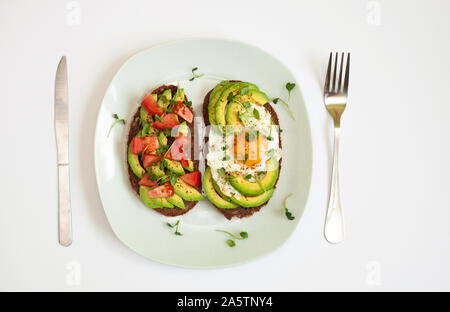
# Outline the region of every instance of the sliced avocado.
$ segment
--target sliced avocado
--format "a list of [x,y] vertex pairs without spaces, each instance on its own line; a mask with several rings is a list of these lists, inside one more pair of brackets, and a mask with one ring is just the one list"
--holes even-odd
[[231,93],[234,97],[239,94],[243,88],[248,87],[249,90],[254,90],[259,88],[255,85],[247,82],[239,82],[235,83],[231,83],[225,87],[215,105],[215,112],[216,124],[220,126],[226,126],[225,113],[226,107],[228,103],[228,98]]
[[146,172],[144,168],[141,165],[139,161],[139,156],[132,153],[131,150],[131,143],[130,141],[127,154],[128,162],[132,171],[138,178],[142,178],[143,176]]
[[163,163],[166,168],[170,171],[178,175],[182,175],[185,174],[183,167],[180,162],[163,158]]
[[175,194],[171,197],[169,197],[168,196],[167,201],[177,207],[182,209],[186,209],[186,207],[183,200],[179,195]]
[[274,191],[273,187],[272,189],[266,191],[260,195],[252,197],[248,196],[240,195],[242,196],[238,199],[234,197],[231,197],[231,200],[236,204],[240,206],[248,208],[255,207],[259,206],[267,202],[272,196],[274,192]]
[[253,101],[250,101],[258,105],[262,106],[267,103],[269,102],[269,100],[266,94],[263,92],[259,90],[251,90],[249,91],[249,95]]
[[149,197],[148,194],[150,190],[150,188],[145,186],[139,186],[139,194],[142,201],[150,208],[161,208],[164,207],[153,198]]
[[278,177],[279,169],[279,164],[277,160],[273,157],[266,162],[267,170],[264,177],[261,179],[260,183],[255,182],[251,182],[245,179],[245,177],[241,175],[232,175],[229,181],[232,186],[242,194],[249,196],[254,196],[261,195],[266,190],[270,190],[275,184]]
[[170,208],[174,208],[174,205],[170,203],[167,199],[168,198],[152,198],[153,202],[154,201],[163,207]]
[[153,119],[151,115],[148,112],[143,106],[141,106],[140,111],[140,116],[141,124],[144,124],[142,123],[147,122],[151,124],[153,123]]
[[191,186],[186,183],[179,178],[177,178],[175,183],[173,186],[176,194],[180,196],[182,198],[187,201],[197,201],[202,200],[205,198],[204,197],[198,190]]
[[157,94],[151,94],[151,95],[156,102],[157,100]]
[[242,109],[243,111],[243,106],[241,103],[237,102],[233,102],[229,104],[228,104],[226,112],[226,124],[229,125],[242,125],[242,123],[239,119],[238,114]]
[[165,175],[164,168],[163,170],[157,162],[156,164],[152,164],[149,171],[157,177],[161,177]]
[[188,160],[188,164],[186,167],[183,163],[183,168],[190,172],[193,172],[194,170],[194,164],[192,160]]
[[210,94],[209,100],[208,107],[209,120],[211,125],[215,125],[216,124],[215,113],[215,104],[224,88],[231,82],[228,81],[223,81],[216,85],[216,86]]
[[185,100],[184,93],[184,89],[180,88],[178,88],[174,96],[173,95],[173,100],[178,101],[183,101]]
[[221,197],[214,189],[213,180],[210,167],[207,167],[204,174],[203,179],[203,188],[207,197],[213,204],[219,208],[226,209],[231,209],[239,207],[236,204],[229,202]]
[[231,202],[231,201],[230,197],[225,195],[220,189],[217,183],[213,178],[212,180],[214,189],[218,194],[221,197],[225,200],[229,202]]
[[159,132],[158,135],[158,140],[159,144],[163,146],[167,145],[168,140],[164,133],[165,132]]
[[166,198],[151,198],[148,194],[150,190],[150,188],[145,186],[140,186],[139,189],[139,193],[140,197],[145,204],[149,207],[154,209],[155,208],[164,208],[162,207],[170,208],[174,208],[174,204],[173,206]]
[[248,102],[249,102],[262,106],[268,102],[269,100],[266,94],[263,92],[259,90],[250,90],[247,94],[239,96],[238,99],[241,103]]
[[171,90],[170,89],[166,89],[161,95],[157,103],[159,107],[167,107],[169,103],[172,98]]

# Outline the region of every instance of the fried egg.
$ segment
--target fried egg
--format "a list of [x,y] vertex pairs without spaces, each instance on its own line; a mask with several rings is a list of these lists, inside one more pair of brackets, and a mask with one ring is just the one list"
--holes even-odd
[[[211,169],[212,176],[223,194],[230,197],[240,198],[241,194],[227,181],[225,173],[237,172],[244,176],[252,175],[252,177],[259,172],[266,172],[266,162],[272,157],[279,161],[282,155],[279,146],[279,127],[272,124],[271,114],[264,107],[250,103],[251,106],[247,109],[251,111],[255,110],[259,111],[256,115],[246,116],[242,120],[242,127],[227,127],[226,136],[219,131],[211,130],[208,143],[209,147],[207,157],[207,164]],[[254,180],[250,177],[250,181]]]

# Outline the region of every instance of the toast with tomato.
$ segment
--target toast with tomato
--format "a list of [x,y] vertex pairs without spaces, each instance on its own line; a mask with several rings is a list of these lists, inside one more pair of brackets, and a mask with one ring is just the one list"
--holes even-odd
[[177,216],[185,214],[204,198],[201,192],[201,175],[198,169],[198,157],[194,157],[194,113],[183,89],[173,85],[163,85],[144,96],[141,105],[135,113],[131,124],[127,142],[127,155],[129,179],[132,187],[146,205],[159,213],[169,217]]

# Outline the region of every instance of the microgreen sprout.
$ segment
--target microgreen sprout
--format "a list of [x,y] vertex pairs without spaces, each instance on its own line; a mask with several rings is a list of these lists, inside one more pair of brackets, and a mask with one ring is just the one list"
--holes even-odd
[[227,231],[223,230],[216,229],[216,231],[224,233],[230,236],[232,239],[227,240],[226,242],[230,247],[234,247],[236,244],[234,240],[240,240],[247,239],[248,237],[248,233],[246,232],[240,232],[238,236],[234,234]]
[[280,98],[275,98],[271,101],[275,104],[277,104],[280,100],[286,106],[290,114],[295,121],[295,117],[289,105],[291,95],[291,91],[295,88],[295,83],[287,82],[289,83],[286,83],[285,87],[288,92],[288,97],[287,101],[284,100]]
[[175,228],[175,230],[174,234],[180,236],[184,235],[182,234],[178,231],[178,230],[180,222],[180,220],[179,220],[174,224],[173,225],[167,222],[166,224],[171,228]]
[[294,217],[291,212],[288,210],[287,205],[287,200],[294,194],[290,194],[285,198],[284,203],[284,208],[285,214],[287,218],[287,219],[291,221],[295,219],[295,215]]
[[114,119],[114,120],[108,132],[107,136],[108,138],[114,126],[118,123],[123,123],[125,126],[125,120],[123,119],[119,119],[118,115],[117,114],[113,114],[112,116]]
[[194,67],[196,68],[193,68],[191,72],[192,72],[193,77],[189,79],[189,81],[193,81],[194,79],[199,78],[205,75],[203,74],[198,74],[194,73],[198,70],[198,67]]

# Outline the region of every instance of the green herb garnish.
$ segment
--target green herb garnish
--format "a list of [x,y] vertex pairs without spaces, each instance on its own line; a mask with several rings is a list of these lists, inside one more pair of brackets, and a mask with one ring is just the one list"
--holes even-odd
[[192,101],[188,101],[187,103],[186,101],[186,106],[191,107],[192,105]]
[[174,224],[173,225],[167,222],[166,224],[171,228],[175,228],[175,230],[174,234],[177,235],[181,236],[184,234],[181,234],[178,230],[180,222],[180,220],[179,220]]
[[152,181],[157,181],[158,179],[158,178],[155,174],[151,174],[150,179]]
[[191,72],[192,72],[193,77],[189,79],[189,81],[193,81],[194,79],[199,78],[205,75],[203,74],[198,74],[194,73],[198,70],[198,67],[194,67],[196,68],[193,68]]
[[234,247],[236,244],[234,240],[229,239],[229,240],[226,241],[226,242],[230,247]]
[[288,103],[290,100],[291,92],[295,87],[295,83],[288,82],[285,87],[286,87],[286,88],[288,91]]
[[285,198],[284,202],[284,206],[285,214],[288,220],[292,220],[291,221],[295,219],[295,215],[294,217],[291,212],[288,210],[287,206],[287,202],[288,198],[289,198],[294,194],[290,194]]
[[156,150],[156,154],[161,156],[162,155],[163,155],[168,151],[169,147],[168,145],[163,145],[159,147]]
[[175,186],[177,182],[177,176],[173,175],[171,176],[170,177],[170,182],[172,186]]
[[291,109],[290,108],[289,104],[291,93],[291,92],[295,87],[295,83],[288,82],[285,87],[287,89],[288,93],[288,97],[287,101],[282,100],[284,99],[279,98],[275,98],[271,101],[275,104],[277,104],[279,100],[280,101],[286,106],[290,114],[295,121],[295,117]]
[[250,180],[253,176],[250,174],[247,175],[247,177],[246,175],[244,179],[246,180]]
[[230,247],[234,247],[236,244],[234,240],[232,239],[240,240],[247,239],[248,237],[248,233],[246,232],[240,232],[238,237],[237,235],[236,235],[227,231],[223,230],[216,229],[216,231],[224,233],[228,235],[233,238],[226,241],[226,242]]
[[163,122],[163,118],[158,115],[155,115],[155,119],[161,122]]
[[123,123],[125,126],[125,120],[123,119],[119,119],[118,115],[117,114],[114,114],[111,116],[115,119],[112,124],[108,132],[107,136],[108,138],[110,134],[113,127],[118,123]]
[[254,117],[259,120],[260,119],[260,115],[259,111],[255,108],[254,107],[253,113]]

